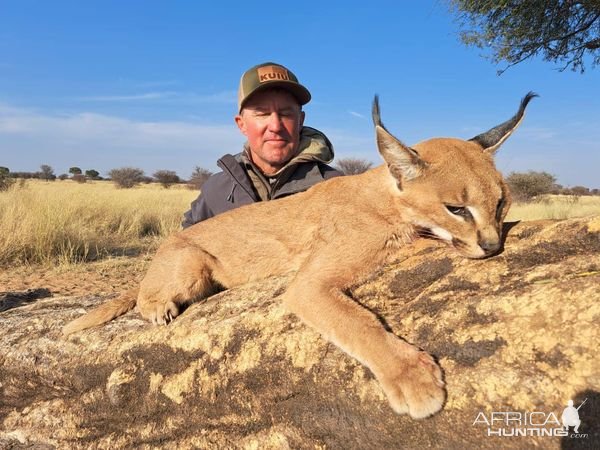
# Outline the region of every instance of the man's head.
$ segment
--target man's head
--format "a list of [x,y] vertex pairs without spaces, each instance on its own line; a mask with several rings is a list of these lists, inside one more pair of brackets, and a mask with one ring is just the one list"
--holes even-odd
[[239,114],[234,118],[241,132],[247,137],[251,160],[267,175],[273,174],[283,167],[297,153],[304,116],[301,106],[310,100],[310,92],[298,82],[297,77],[284,67],[274,63],[266,63],[254,67],[245,72],[241,79],[238,94]]

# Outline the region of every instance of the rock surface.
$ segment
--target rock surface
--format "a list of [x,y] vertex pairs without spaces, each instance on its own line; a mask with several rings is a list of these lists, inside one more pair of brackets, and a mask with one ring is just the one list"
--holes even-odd
[[[84,331],[65,339],[60,336],[60,327],[107,297],[59,297],[4,303],[0,318],[0,448],[333,448],[407,448],[599,448],[600,368],[597,357],[600,317],[600,218],[549,222],[531,222],[515,225],[509,233],[503,254],[484,261],[466,260],[434,242],[420,241],[402,250],[395,261],[351,291],[354,298],[380,316],[395,333],[435,355],[445,371],[449,397],[442,413],[419,422],[393,413],[369,371],[283,310],[277,298],[289,280],[280,278],[223,292],[189,308],[168,327],[153,327],[132,312],[100,328]],[[582,438],[538,436],[492,437],[478,413],[539,411],[560,416],[570,398],[578,405],[587,397],[587,403],[579,410]],[[492,428],[510,431],[518,427],[497,422]]]

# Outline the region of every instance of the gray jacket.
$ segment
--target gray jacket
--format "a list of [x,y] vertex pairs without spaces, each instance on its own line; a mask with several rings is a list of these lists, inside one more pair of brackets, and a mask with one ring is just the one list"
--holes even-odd
[[241,206],[260,201],[280,198],[303,191],[320,182],[344,174],[327,165],[333,158],[333,147],[324,134],[310,127],[303,127],[298,154],[270,180],[266,179],[247,157],[247,149],[235,156],[228,154],[219,159],[217,165],[223,170],[209,177],[202,187],[200,195],[192,202],[191,207],[184,215],[182,226],[185,228],[216,215]]

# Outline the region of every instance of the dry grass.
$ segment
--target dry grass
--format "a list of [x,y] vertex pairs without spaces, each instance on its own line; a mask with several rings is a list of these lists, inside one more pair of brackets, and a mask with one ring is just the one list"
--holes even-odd
[[125,190],[116,189],[110,182],[99,182],[80,184],[70,181],[47,182],[31,180],[23,188],[17,185],[7,192],[0,193],[0,266],[43,263],[67,264],[100,259],[108,256],[140,254],[155,249],[160,239],[180,228],[182,215],[197,194],[193,191],[174,188],[167,190],[155,185],[147,185]]
[[[138,255],[154,251],[163,237],[179,229],[183,212],[188,209],[191,202],[198,193],[177,185],[167,190],[155,184],[144,185],[131,189],[117,189],[111,182],[97,182],[81,184],[70,181],[47,182],[30,180],[21,188],[18,183],[7,192],[0,192],[0,266],[6,267],[26,264],[67,265],[119,256]],[[536,203],[514,204],[507,220],[561,219],[594,215],[600,215],[600,197],[577,197],[553,196]]]
[[556,219],[560,220],[570,218],[600,215],[600,196],[582,196],[582,197],[558,195],[551,196],[547,196],[535,202],[525,203],[516,203],[512,205],[506,220],[513,221],[517,220],[526,221],[545,219]]

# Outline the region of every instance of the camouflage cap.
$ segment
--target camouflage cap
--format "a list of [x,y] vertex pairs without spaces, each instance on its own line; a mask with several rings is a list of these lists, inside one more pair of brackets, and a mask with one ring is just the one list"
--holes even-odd
[[247,70],[241,77],[238,93],[238,111],[241,112],[245,102],[251,95],[260,90],[268,88],[280,88],[288,91],[295,96],[301,106],[309,102],[311,98],[310,92],[303,86],[299,82],[296,76],[284,66],[271,62],[266,62],[253,67]]

